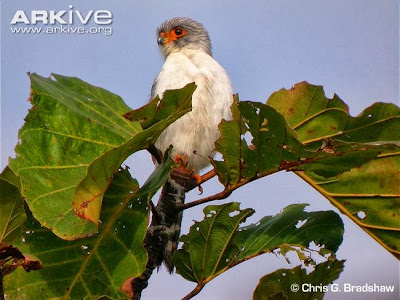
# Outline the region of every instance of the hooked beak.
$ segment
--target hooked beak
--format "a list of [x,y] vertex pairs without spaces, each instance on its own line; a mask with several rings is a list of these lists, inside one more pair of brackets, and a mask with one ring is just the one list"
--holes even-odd
[[161,46],[168,44],[173,41],[176,41],[178,38],[172,29],[171,31],[167,33],[163,32],[160,32],[159,36],[157,39],[158,46],[159,45],[163,45]]

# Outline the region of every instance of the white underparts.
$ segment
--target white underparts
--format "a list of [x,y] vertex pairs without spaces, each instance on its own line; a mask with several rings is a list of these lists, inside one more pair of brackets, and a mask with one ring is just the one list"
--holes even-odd
[[192,50],[186,49],[184,50],[172,52],[167,58],[160,72],[155,81],[152,98],[157,94],[161,96],[165,90],[183,88],[187,83],[195,82],[197,86],[192,99],[192,111],[188,113],[169,126],[161,135],[155,144],[163,153],[172,143],[173,147],[172,155],[186,156],[188,159],[188,169],[197,172],[205,167],[209,164],[209,158],[214,156],[215,142],[219,137],[218,125],[222,119],[231,120],[231,114],[230,107],[232,103],[232,90],[230,81],[224,69],[209,55],[199,50]]

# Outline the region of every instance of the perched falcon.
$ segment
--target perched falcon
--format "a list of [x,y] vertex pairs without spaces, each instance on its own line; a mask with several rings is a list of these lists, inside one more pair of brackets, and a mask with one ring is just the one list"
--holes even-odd
[[172,255],[177,249],[183,210],[179,209],[178,205],[184,203],[185,194],[188,190],[188,183],[192,177],[193,172],[197,173],[209,164],[209,157],[214,156],[215,142],[220,136],[218,126],[222,119],[231,120],[232,89],[230,81],[225,71],[212,57],[210,39],[208,33],[201,24],[191,19],[179,17],[165,21],[157,30],[157,41],[165,60],[163,67],[153,83],[151,94],[151,100],[157,95],[161,97],[165,90],[178,89],[184,87],[187,83],[195,82],[197,87],[192,97],[192,111],[186,114],[168,127],[160,136],[154,145],[163,153],[172,145],[173,146],[172,157],[179,157],[181,166],[179,171],[172,171],[169,178],[165,184],[156,207],[153,206],[152,222],[148,229],[144,244],[149,255],[149,259],[145,273],[133,283],[137,294],[143,286],[147,286],[147,279],[155,268],[163,262],[169,271],[173,271]]
[[218,125],[222,119],[231,119],[232,90],[230,81],[225,71],[212,56],[210,39],[208,33],[201,24],[189,18],[177,17],[166,21],[157,29],[157,41],[165,60],[163,67],[153,83],[151,94],[151,100],[157,95],[161,96],[165,90],[183,88],[187,83],[195,82],[197,86],[192,99],[192,110],[168,127],[157,140],[156,147],[164,153],[169,146],[173,145],[173,157],[180,156],[187,164],[187,169],[197,173],[209,164],[209,158],[214,155],[215,142],[219,137]]

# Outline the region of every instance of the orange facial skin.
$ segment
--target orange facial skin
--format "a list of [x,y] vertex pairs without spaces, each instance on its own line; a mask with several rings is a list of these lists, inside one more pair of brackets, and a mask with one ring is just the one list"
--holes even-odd
[[160,34],[163,39],[162,42],[165,46],[165,44],[169,44],[171,41],[175,41],[184,36],[187,34],[187,31],[184,29],[180,27],[176,27],[168,32],[169,33],[161,32]]

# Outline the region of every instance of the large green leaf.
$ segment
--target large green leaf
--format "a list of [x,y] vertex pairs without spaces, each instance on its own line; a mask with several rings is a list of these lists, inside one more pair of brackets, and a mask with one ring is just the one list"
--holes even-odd
[[281,269],[262,277],[253,295],[253,300],[273,299],[280,300],[285,299],[302,300],[311,299],[322,299],[324,295],[328,290],[328,285],[338,278],[343,269],[344,261],[334,260],[329,260],[315,266],[315,268],[311,273],[307,274],[305,269],[302,269],[300,265],[292,269]]
[[342,241],[343,231],[343,223],[340,217],[332,211],[304,212],[305,204],[290,205],[279,214],[275,216],[266,216],[255,224],[243,227],[238,227],[244,220],[255,211],[249,209],[239,210],[239,203],[229,203],[216,206],[207,206],[204,210],[205,217],[203,221],[197,222],[190,228],[189,234],[181,237],[183,244],[182,248],[172,257],[178,273],[186,279],[197,283],[199,290],[208,282],[225,271],[242,262],[264,253],[279,250],[283,254],[289,251],[296,251],[301,259],[308,260],[303,251],[312,242],[320,246],[319,253],[324,256],[337,250]]
[[231,259],[238,254],[238,249],[232,241],[233,238],[240,223],[244,222],[246,218],[253,214],[255,210],[249,209],[239,210],[239,203],[229,203],[222,205],[212,205],[204,208],[205,219],[191,226],[189,234],[181,237],[181,239],[184,243],[182,249],[178,250],[174,256],[173,261],[177,269],[177,272],[188,280],[204,284],[212,279],[219,274],[225,271],[228,264],[227,260]]
[[282,115],[273,108],[261,103],[245,101],[234,104],[234,109],[238,112],[233,120],[229,121],[223,120],[219,126],[222,137],[216,142],[216,150],[224,156],[222,161],[214,160],[212,161],[221,182],[229,189],[234,189],[250,181],[284,169],[288,171],[306,170],[325,177],[332,177],[359,166],[375,158],[383,153],[389,153],[394,151],[399,147],[393,143],[365,143],[361,141],[322,140],[310,145],[305,144],[298,140],[296,132],[289,127]]
[[22,192],[35,218],[44,226],[50,229],[62,239],[71,239],[87,236],[96,233],[104,193],[122,162],[132,153],[149,146],[167,126],[191,109],[191,96],[195,88],[193,83],[180,90],[165,93],[164,98],[159,105],[168,107],[171,113],[168,117],[162,119],[143,130],[139,122],[131,122],[122,116],[130,110],[120,97],[105,90],[91,85],[76,78],[53,75],[48,79],[31,73],[31,95],[30,100],[33,106],[26,117],[26,121],[19,133],[20,143],[16,148],[17,158],[10,160],[10,168],[21,178]]
[[235,241],[242,246],[241,252],[235,259],[236,263],[246,260],[251,257],[267,252],[284,244],[295,246],[301,249],[307,247],[312,241],[317,245],[323,246],[321,253],[325,253],[327,249],[335,253],[342,242],[344,230],[341,218],[333,211],[304,212],[305,204],[294,204],[288,206],[279,214],[275,216],[267,216],[263,218],[255,224],[239,228],[239,232],[236,236]]
[[0,210],[1,214],[0,221],[0,244],[9,244],[21,236],[22,232],[22,227],[26,219],[23,203],[24,202],[19,190],[19,179],[7,166],[0,175]]
[[[290,90],[283,89],[273,94],[268,100],[267,104],[278,110],[297,133],[300,141],[311,146],[319,144],[328,137],[334,142],[345,142],[364,143],[366,147],[379,144],[392,143],[391,147],[382,150],[379,155],[361,165],[341,174],[336,175],[330,178],[325,178],[307,170],[296,173],[314,187],[342,212],[348,216],[388,250],[400,259],[400,108],[392,104],[377,103],[366,109],[358,117],[350,117],[347,107],[336,95],[331,100],[325,97],[322,87],[303,82],[296,85]],[[332,168],[338,165],[332,164]]]
[[144,271],[147,260],[147,254],[142,244],[146,232],[148,221],[148,200],[164,183],[174,162],[168,159],[156,169],[147,182],[139,189],[136,181],[131,178],[127,170],[119,170],[104,196],[99,232],[91,237],[73,241],[66,241],[57,237],[49,230],[43,227],[31,217],[28,222],[22,240],[16,244],[23,253],[29,253],[40,259],[43,265],[43,269],[36,272],[27,273],[22,269],[17,270],[5,278],[5,288],[7,299],[40,299],[45,298],[56,299],[95,299],[106,296],[118,300],[124,296],[120,289],[125,280],[132,277],[137,277]]
[[[274,109],[260,103],[245,101],[233,103],[233,108],[236,112],[234,120],[230,121],[223,120],[219,126],[221,137],[216,143],[216,150],[223,155],[223,161],[213,161],[220,180],[226,186],[236,184],[244,179],[255,177],[261,174],[267,174],[279,170],[283,157],[290,161],[292,151],[296,151],[300,144],[294,138],[293,134],[287,126],[284,118],[277,113]],[[283,147],[283,145],[287,145],[290,140],[293,144],[288,147]],[[252,145],[249,143],[250,136]],[[245,139],[247,133],[249,138]]]

